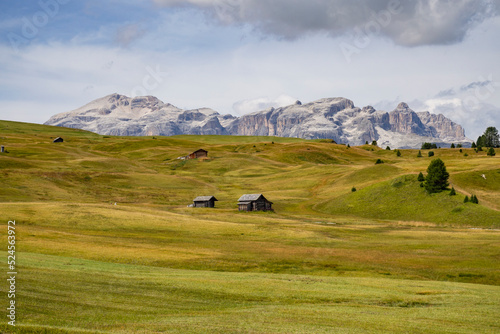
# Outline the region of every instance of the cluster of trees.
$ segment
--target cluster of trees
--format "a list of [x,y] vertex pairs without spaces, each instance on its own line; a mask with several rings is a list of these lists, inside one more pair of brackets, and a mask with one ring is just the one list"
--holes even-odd
[[500,148],[500,137],[498,131],[495,127],[488,127],[485,131],[483,135],[478,137],[477,142],[472,144],[476,147]]
[[429,143],[425,142],[424,144],[423,142],[421,149],[436,149],[438,148],[436,144],[434,143]]

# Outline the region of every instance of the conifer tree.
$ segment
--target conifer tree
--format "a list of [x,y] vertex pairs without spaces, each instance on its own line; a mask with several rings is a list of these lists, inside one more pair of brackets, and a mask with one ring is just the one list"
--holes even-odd
[[422,154],[420,150],[419,151],[417,155],[417,157],[422,157]]
[[469,198],[466,194],[464,201],[464,203],[468,203],[469,202]]
[[427,170],[427,175],[425,179],[425,187],[428,193],[436,193],[446,189],[449,184],[448,182],[449,174],[446,170],[445,164],[442,160],[438,158],[433,160],[430,164]]
[[453,186],[450,192],[450,196],[455,196],[456,195],[456,191],[455,190]]
[[425,178],[422,172],[420,172],[418,176],[418,181],[421,182],[425,181]]
[[496,154],[495,149],[494,151],[493,147],[490,147],[487,152],[487,155],[490,156],[495,156]]

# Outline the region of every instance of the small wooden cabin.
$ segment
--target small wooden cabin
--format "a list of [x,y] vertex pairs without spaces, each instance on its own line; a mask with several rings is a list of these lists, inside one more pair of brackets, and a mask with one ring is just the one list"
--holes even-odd
[[208,157],[208,151],[201,149],[198,150],[188,155],[188,159],[196,159],[206,157]]
[[273,203],[269,201],[261,194],[246,194],[242,196],[238,201],[238,205],[239,211],[273,211],[272,206]]
[[199,196],[193,200],[193,207],[202,208],[214,208],[215,206],[215,201],[219,201],[213,196]]
[[53,142],[54,143],[59,143],[64,141],[63,138],[59,137],[58,137],[54,139]]

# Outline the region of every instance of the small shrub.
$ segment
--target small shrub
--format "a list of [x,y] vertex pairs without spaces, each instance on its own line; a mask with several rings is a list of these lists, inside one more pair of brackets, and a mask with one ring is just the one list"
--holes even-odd
[[465,152],[464,157],[468,157],[468,154],[466,153]]
[[383,164],[384,163],[381,159],[377,159],[377,160],[375,164]]
[[354,187],[352,187],[351,192],[355,192],[358,190]]
[[433,151],[429,151],[428,153],[428,157],[433,157],[434,156],[434,152]]
[[482,147],[480,146],[477,147],[477,152],[483,151]]
[[457,148],[461,148],[464,146],[461,144],[457,144]]
[[496,153],[493,147],[490,147],[488,151],[487,150],[487,155],[490,156],[495,156],[496,154]]
[[350,145],[348,143],[347,148],[350,148]]
[[461,152],[459,153],[463,153],[463,150],[462,149],[458,150]]
[[420,150],[419,151],[417,155],[417,157],[422,157],[422,154]]

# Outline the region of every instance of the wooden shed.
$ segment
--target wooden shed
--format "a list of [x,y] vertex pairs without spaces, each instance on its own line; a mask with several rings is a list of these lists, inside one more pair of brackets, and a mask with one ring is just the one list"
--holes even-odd
[[272,206],[273,203],[269,201],[261,194],[246,194],[242,196],[238,201],[238,205],[239,211],[273,211]]
[[203,149],[200,149],[196,151],[190,154],[189,153],[188,159],[196,159],[206,157],[208,157],[208,151],[207,151]]
[[59,143],[64,141],[63,138],[59,137],[58,137],[54,139],[53,142],[54,143]]
[[215,206],[215,201],[219,201],[213,196],[199,196],[193,200],[193,206],[199,208],[214,208]]

